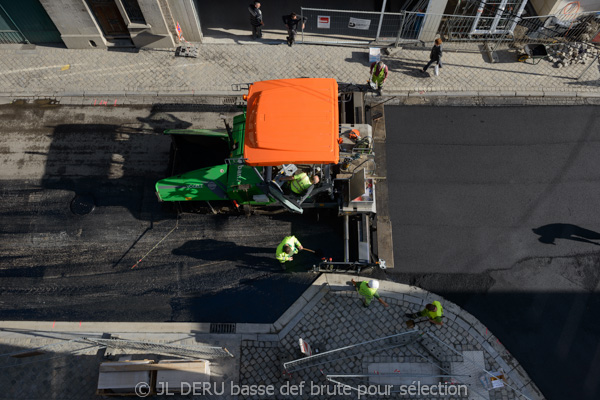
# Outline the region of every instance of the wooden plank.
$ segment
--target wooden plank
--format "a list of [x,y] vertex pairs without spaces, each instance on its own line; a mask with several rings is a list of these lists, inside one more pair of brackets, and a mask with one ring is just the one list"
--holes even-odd
[[204,372],[206,369],[206,362],[202,361],[196,362],[169,363],[153,364],[128,364],[112,365],[108,363],[104,363],[100,365],[100,372],[122,372],[145,371],[174,370],[196,372]]

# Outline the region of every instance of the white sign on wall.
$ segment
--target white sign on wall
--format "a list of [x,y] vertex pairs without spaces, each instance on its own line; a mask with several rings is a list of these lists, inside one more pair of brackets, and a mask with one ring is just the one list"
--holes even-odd
[[350,17],[348,27],[353,29],[368,30],[370,26],[371,20],[367,19],[361,19]]
[[330,29],[330,20],[331,20],[330,16],[318,16],[317,19],[317,28],[324,29]]

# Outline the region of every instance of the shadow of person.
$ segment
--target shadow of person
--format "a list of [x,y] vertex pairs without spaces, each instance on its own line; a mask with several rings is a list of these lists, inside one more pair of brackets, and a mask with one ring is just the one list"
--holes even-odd
[[579,227],[575,225],[569,224],[556,223],[542,226],[541,227],[532,229],[534,233],[540,236],[538,239],[541,243],[550,244],[554,244],[555,239],[564,239],[577,241],[596,245],[600,245],[600,244],[591,240],[600,240],[600,233]]
[[276,261],[274,256],[275,248],[269,248],[245,246],[238,245],[233,242],[220,241],[212,239],[205,239],[203,240],[192,240],[188,241],[181,246],[171,251],[173,255],[193,257],[194,258],[207,261],[225,261],[241,262],[246,265],[250,265],[254,267],[272,267],[276,265]]

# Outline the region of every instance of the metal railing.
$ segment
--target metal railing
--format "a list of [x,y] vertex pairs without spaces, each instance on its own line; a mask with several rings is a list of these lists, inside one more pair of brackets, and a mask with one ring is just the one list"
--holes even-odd
[[[326,379],[330,382],[356,392],[360,395],[367,395],[365,388],[376,390],[378,394],[389,396],[402,394],[401,386],[408,386],[402,382],[412,382],[426,380],[437,386],[452,387],[460,390],[455,390],[451,398],[488,399],[490,387],[486,387],[486,378],[497,378],[501,373],[489,371],[486,367],[483,350],[459,351],[430,332],[423,332],[415,334],[414,339],[406,343],[406,348],[423,363],[430,364],[432,368],[414,367],[418,361],[401,368],[403,360],[389,361],[377,364],[376,370],[369,367],[368,372],[359,374],[334,372],[335,373],[324,372]],[[503,385],[497,388],[496,398],[513,398],[531,400],[508,376],[504,375]],[[332,352],[338,352],[343,349],[337,349]],[[354,354],[361,354],[354,349]],[[510,371],[500,371],[504,373]],[[377,339],[384,340],[389,338]],[[388,364],[387,370],[385,364]]]
[[132,350],[145,351],[150,354],[157,354],[170,356],[175,355],[184,357],[199,358],[221,358],[234,357],[227,349],[222,347],[202,346],[186,346],[127,340],[121,339],[82,338],[83,341],[105,347],[115,348],[121,350]]
[[[490,371],[480,364],[479,361],[473,358],[465,352],[459,352],[453,347],[430,332],[426,332],[421,339],[421,343],[425,346],[432,346],[432,343],[442,348],[447,352],[461,358],[463,363],[452,363],[451,371],[447,371],[448,375],[452,375],[454,381],[461,383],[465,383],[464,377],[468,377],[473,369],[479,370],[482,378],[487,377],[495,377],[494,372]],[[520,399],[532,400],[520,390],[514,382],[510,381],[510,377],[507,377],[503,387],[505,391],[510,392],[515,395]],[[478,394],[483,398],[488,398],[485,393],[486,391],[482,383],[482,388],[475,390],[471,387],[470,391]],[[432,357],[421,353],[420,356],[427,359]]]
[[[29,43],[18,27],[14,22],[8,13],[7,13],[2,5],[0,5],[0,44],[27,43]],[[10,29],[1,29],[3,28],[12,28]]]
[[414,342],[422,333],[415,329],[410,331],[405,332],[372,340],[351,345],[320,353],[284,363],[283,366],[287,373],[296,372],[308,368],[324,365],[340,360],[360,355],[367,352],[372,353],[388,350],[399,347],[406,346]]

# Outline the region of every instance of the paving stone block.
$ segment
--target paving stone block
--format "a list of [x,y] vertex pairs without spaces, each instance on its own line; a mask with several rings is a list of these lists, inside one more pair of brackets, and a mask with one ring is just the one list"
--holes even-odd
[[504,372],[508,374],[513,368],[500,356],[497,357],[493,360],[501,367]]
[[415,305],[419,307],[423,305],[424,299],[407,294],[404,294],[403,298],[404,300],[409,302],[413,306]]
[[194,96],[194,90],[172,90],[166,89],[162,90],[161,89],[157,90],[157,96],[162,97],[176,97],[181,98],[190,97]]
[[285,326],[279,333],[278,335],[280,339],[281,339],[287,335],[305,315],[301,312],[298,312]]
[[545,90],[545,96],[548,97],[575,97],[577,96],[577,92],[571,91],[553,91]]
[[509,374],[511,378],[512,379],[518,384],[518,388],[520,389],[531,382],[531,379],[522,368],[520,365],[517,365]]
[[488,354],[494,359],[499,356],[499,353],[486,341],[482,341],[484,342],[480,342],[481,345]]
[[469,335],[470,335],[480,344],[485,342],[485,340],[484,338],[477,329],[473,326],[471,326],[468,330]]
[[461,316],[456,318],[455,321],[465,332],[469,332],[468,331],[471,327],[471,325],[464,320],[462,318],[462,314]]
[[545,398],[539,390],[534,384],[530,382],[520,389],[520,391],[523,395],[532,400],[544,400]]
[[241,333],[239,334],[248,333],[269,333],[271,328],[270,324],[264,324],[244,323],[237,323],[236,326],[236,333]]
[[578,91],[577,93],[577,97],[586,98],[599,98],[600,96],[600,91]]

